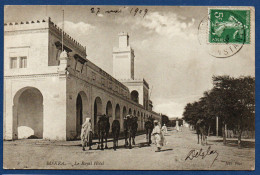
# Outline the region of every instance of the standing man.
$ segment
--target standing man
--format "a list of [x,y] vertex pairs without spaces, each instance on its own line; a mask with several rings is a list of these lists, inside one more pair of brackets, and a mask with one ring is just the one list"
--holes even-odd
[[165,145],[165,141],[166,142],[161,130],[161,128],[160,128],[158,120],[154,120],[154,126],[155,126],[152,132],[152,136],[154,137],[154,141],[156,145],[157,149],[155,152],[160,152],[163,145]]
[[177,133],[180,129],[179,128],[179,122],[180,121],[176,120],[176,127]]
[[91,148],[92,142],[92,136],[93,132],[92,134],[91,120],[90,118],[86,118],[86,119],[82,126],[81,133],[81,138],[82,150],[85,151],[85,147],[88,146],[89,146],[89,150],[93,149]]
[[167,134],[167,128],[165,124],[164,124],[162,128],[162,132],[164,132],[164,134]]

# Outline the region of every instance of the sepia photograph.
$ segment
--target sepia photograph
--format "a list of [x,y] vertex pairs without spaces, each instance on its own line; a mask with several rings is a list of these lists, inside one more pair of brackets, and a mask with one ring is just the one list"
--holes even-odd
[[3,169],[102,170],[255,170],[255,8],[250,6],[161,6],[57,5],[4,5],[4,11],[3,106]]

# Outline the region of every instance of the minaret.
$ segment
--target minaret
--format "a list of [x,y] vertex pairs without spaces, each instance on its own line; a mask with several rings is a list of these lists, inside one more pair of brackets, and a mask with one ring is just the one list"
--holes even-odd
[[119,40],[119,47],[117,47],[113,48],[113,75],[116,79],[121,80],[127,80],[134,79],[134,50],[130,47],[129,42],[129,36],[127,33],[123,32],[122,32],[118,34]]

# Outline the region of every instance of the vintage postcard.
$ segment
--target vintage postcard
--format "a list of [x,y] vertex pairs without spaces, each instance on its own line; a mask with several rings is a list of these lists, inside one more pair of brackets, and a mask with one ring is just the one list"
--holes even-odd
[[8,169],[129,170],[255,170],[255,7],[217,6],[95,6],[82,5],[78,6],[68,5],[5,5],[4,10],[4,49],[3,134],[3,168]]

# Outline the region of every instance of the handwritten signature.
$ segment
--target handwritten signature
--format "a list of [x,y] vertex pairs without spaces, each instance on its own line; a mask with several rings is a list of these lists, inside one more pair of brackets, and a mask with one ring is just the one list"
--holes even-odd
[[212,166],[217,159],[219,155],[219,153],[215,150],[211,150],[211,146],[210,145],[206,151],[203,151],[202,147],[200,150],[196,150],[194,149],[190,151],[187,155],[185,159],[185,161],[189,159],[189,160],[193,160],[195,158],[201,157],[203,159],[209,155],[217,154],[216,155],[216,156],[213,161],[211,165]]

